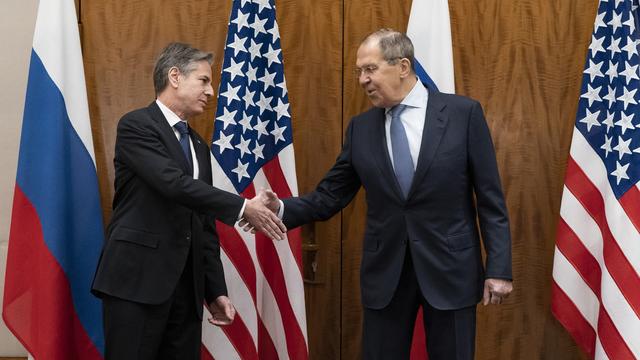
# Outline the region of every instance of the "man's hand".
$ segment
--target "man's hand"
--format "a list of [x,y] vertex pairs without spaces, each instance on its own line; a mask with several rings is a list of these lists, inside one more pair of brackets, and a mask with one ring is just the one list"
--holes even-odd
[[269,189],[261,189],[258,195],[262,200],[264,205],[268,208],[273,212],[277,214],[280,209],[280,202],[278,198],[276,193]]
[[240,225],[245,231],[254,230],[254,229],[262,232],[268,236],[273,240],[281,240],[285,238],[286,228],[282,222],[271,209],[276,204],[276,212],[279,206],[279,202],[275,193],[270,190],[261,190],[256,197],[247,201],[245,208],[243,217],[245,221],[240,220]]
[[209,323],[217,326],[221,326],[228,325],[232,323],[234,319],[236,311],[230,299],[226,296],[220,296],[210,304],[206,305],[213,317],[208,318]]
[[513,288],[512,281],[501,279],[489,278],[485,280],[484,284],[483,305],[494,304],[501,304],[503,300],[507,298],[511,292]]

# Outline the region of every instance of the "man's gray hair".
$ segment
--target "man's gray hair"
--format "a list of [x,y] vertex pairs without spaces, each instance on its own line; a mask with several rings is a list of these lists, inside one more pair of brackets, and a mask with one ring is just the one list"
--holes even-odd
[[414,72],[413,61],[414,63],[414,48],[411,41],[407,35],[398,31],[388,28],[382,28],[370,34],[363,40],[362,44],[373,41],[376,41],[382,53],[383,59],[388,63],[392,65],[396,64],[401,58],[406,58],[410,61],[411,71]]
[[157,96],[168,86],[168,73],[171,68],[175,67],[185,76],[195,69],[198,61],[206,61],[211,65],[213,62],[213,54],[199,50],[186,43],[172,42],[165,47],[157,58],[153,74],[154,88]]

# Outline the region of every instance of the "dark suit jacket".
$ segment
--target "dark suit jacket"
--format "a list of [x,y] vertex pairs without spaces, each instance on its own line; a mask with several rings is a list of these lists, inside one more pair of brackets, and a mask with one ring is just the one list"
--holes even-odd
[[226,295],[226,286],[219,254],[219,244],[214,225],[214,217],[228,224],[235,224],[244,200],[238,196],[212,187],[212,179],[209,149],[205,141],[194,131],[190,132],[199,165],[199,180],[194,180],[187,172],[187,161],[173,130],[154,101],[149,107],[133,111],[123,116],[118,125],[114,159],[115,171],[115,193],[113,203],[113,214],[92,287],[92,292],[97,295],[106,294],[127,300],[148,304],[159,304],[169,299],[175,289],[191,248],[197,310],[201,316],[203,299],[210,302],[220,295]]
[[[374,108],[353,118],[347,128],[343,148],[334,165],[314,191],[299,198],[286,199],[283,221],[289,229],[311,221],[327,219],[349,203],[362,185],[366,189],[367,213],[361,268],[361,291],[363,306],[374,309],[384,308],[390,301],[398,283],[408,245],[419,284],[424,296],[431,305],[439,309],[458,309],[476,304],[481,299],[485,277],[511,279],[511,244],[507,213],[500,182],[492,140],[479,103],[468,98],[430,91],[419,158],[411,189],[405,200],[395,176],[386,145],[384,123],[384,109]],[[487,253],[485,274],[482,261],[479,228]]]

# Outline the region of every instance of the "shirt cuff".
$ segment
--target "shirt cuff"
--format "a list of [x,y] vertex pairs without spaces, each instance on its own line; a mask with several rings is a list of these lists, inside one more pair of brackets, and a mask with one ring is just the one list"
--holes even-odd
[[284,204],[282,200],[278,199],[280,205],[277,214],[278,218],[281,220],[283,219],[284,209]]
[[237,221],[239,221],[243,218],[244,212],[246,206],[247,200],[245,199],[239,213],[238,218],[237,216]]

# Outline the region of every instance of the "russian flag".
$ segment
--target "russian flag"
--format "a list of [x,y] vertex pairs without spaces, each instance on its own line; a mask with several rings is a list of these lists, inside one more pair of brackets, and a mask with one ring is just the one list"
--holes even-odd
[[[414,67],[419,78],[428,88],[447,93],[455,93],[454,71],[450,20],[448,0],[413,0],[406,33],[413,43],[415,56]],[[422,319],[422,309],[420,309],[416,321],[411,353],[411,360],[427,359],[425,332]]]
[[104,351],[101,303],[90,292],[92,279],[103,242],[103,225],[78,28],[74,0],[40,0],[31,56],[11,222],[3,307],[3,318],[9,328],[35,359],[101,359]]

